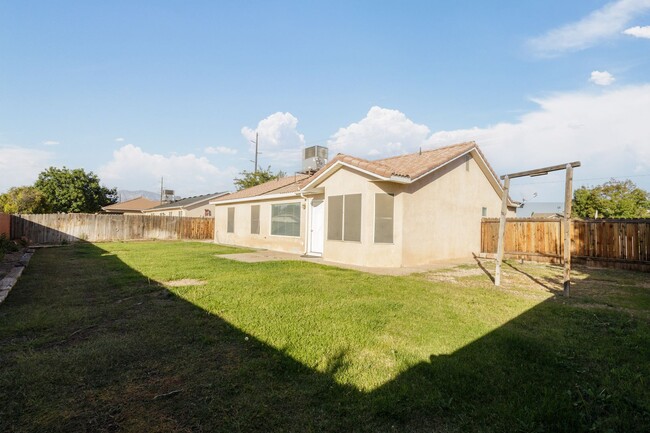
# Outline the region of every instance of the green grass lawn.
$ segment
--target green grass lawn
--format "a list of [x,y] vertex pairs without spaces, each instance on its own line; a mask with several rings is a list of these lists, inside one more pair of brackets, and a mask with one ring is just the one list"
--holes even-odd
[[[382,431],[519,431],[523,432],[586,431],[650,432],[650,284],[648,274],[578,268],[570,300],[559,296],[561,268],[511,263],[504,267],[502,288],[493,287],[487,274],[476,265],[404,277],[387,277],[302,262],[239,263],[218,256],[239,250],[205,243],[163,242],[83,244],[37,251],[19,283],[0,307],[0,432],[99,431],[159,432]],[[483,263],[492,272],[494,263]]]

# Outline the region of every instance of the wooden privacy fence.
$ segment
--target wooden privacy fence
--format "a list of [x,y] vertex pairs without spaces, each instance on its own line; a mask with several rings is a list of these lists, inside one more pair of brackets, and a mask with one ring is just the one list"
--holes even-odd
[[11,215],[11,238],[16,239],[24,237],[33,243],[44,244],[57,244],[82,240],[93,242],[148,239],[172,240],[177,239],[193,239],[200,240],[213,239],[214,225],[214,218],[199,218],[141,215],[74,214],[33,214],[29,215]]
[[[650,219],[597,219],[595,220],[571,220],[571,253],[573,261],[590,265],[650,271]],[[506,220],[505,243],[505,253],[506,257],[561,263],[563,252],[563,238],[564,222],[560,219],[510,218]],[[481,253],[493,254],[497,252],[499,219],[483,219],[481,230]]]
[[5,235],[6,237],[10,237],[10,215],[8,214],[0,213],[0,236]]

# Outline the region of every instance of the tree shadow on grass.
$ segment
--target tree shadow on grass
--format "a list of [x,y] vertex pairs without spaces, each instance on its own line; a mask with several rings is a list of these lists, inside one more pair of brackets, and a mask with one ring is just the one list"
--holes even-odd
[[0,412],[0,430],[8,432],[85,431],[258,432],[516,431],[647,431],[650,426],[648,380],[649,339],[648,323],[610,312],[582,312],[557,305],[564,300],[552,298],[450,355],[432,356],[430,361],[417,364],[382,386],[368,393],[336,382],[333,377],[346,356],[337,352],[324,374],[309,368],[171,292],[93,244],[38,253],[20,283],[0,310],[0,399],[4,402]]

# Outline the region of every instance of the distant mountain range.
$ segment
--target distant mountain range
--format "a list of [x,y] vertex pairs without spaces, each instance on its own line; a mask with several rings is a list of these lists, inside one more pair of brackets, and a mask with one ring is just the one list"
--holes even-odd
[[118,202],[122,202],[140,197],[144,197],[151,200],[160,200],[160,192],[157,193],[155,192],[140,190],[133,191],[125,190],[118,190]]

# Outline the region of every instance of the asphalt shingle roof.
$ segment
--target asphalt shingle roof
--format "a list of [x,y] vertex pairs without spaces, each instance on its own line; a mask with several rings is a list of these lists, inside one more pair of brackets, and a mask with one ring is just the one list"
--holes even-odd
[[246,198],[271,194],[287,193],[299,191],[303,181],[311,177],[310,175],[302,174],[298,174],[289,176],[266,182],[262,184],[235,192],[218,198],[214,202],[229,200]]
[[138,197],[133,199],[125,201],[102,207],[103,210],[109,212],[135,211],[139,211],[149,209],[159,205],[159,201],[150,200],[144,197]]
[[385,178],[399,177],[412,180],[433,171],[460,156],[474,150],[479,153],[498,182],[496,174],[487,162],[475,142],[471,141],[425,151],[391,157],[372,161],[344,154],[338,154],[313,175],[303,174],[298,174],[271,181],[221,197],[213,202],[225,201],[255,197],[273,194],[297,192],[304,186],[315,179],[339,162],[349,165]]
[[371,161],[365,159],[343,154],[339,154],[314,175],[317,176],[339,161],[380,176],[388,178],[396,176],[414,179],[439,167],[474,148],[478,148],[475,142],[466,142],[436,149],[398,156]]
[[176,208],[190,206],[197,203],[207,200],[220,197],[228,193],[222,192],[218,192],[220,193],[215,193],[195,196],[186,198],[157,206],[152,209],[160,210],[158,209]]

